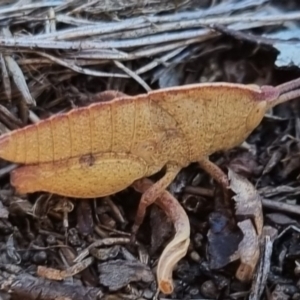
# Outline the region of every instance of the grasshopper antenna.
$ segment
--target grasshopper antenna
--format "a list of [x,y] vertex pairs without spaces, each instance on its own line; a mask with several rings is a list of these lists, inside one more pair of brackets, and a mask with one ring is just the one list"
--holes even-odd
[[277,105],[294,99],[298,97],[300,97],[300,78],[296,78],[298,79],[293,80],[277,86],[275,88],[279,93],[279,97],[269,102],[269,103],[268,107],[271,108],[277,106]]
[[287,82],[280,85],[276,86],[276,88],[280,93],[281,94],[295,89],[296,88],[300,87],[300,78],[297,78],[297,79],[290,81]]

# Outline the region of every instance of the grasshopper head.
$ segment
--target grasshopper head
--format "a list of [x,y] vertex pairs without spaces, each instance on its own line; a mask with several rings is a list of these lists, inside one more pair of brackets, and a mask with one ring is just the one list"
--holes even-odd
[[279,98],[279,91],[275,87],[269,86],[262,86],[260,90],[261,90],[257,97],[253,103],[251,110],[249,112],[246,122],[247,129],[250,131],[254,130],[260,123],[262,120],[265,114],[270,107],[270,103],[272,103],[277,99]]

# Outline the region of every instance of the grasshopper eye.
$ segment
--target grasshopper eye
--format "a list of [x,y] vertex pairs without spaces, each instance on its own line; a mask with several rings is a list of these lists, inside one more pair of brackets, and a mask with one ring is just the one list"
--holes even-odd
[[259,124],[263,118],[265,113],[267,109],[267,102],[265,101],[259,101],[261,102],[257,102],[249,113],[247,117],[246,124],[247,130],[251,131],[255,129]]

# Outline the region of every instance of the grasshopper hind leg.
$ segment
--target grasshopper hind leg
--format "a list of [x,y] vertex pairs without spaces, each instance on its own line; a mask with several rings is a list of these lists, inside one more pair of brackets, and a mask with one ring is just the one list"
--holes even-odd
[[57,194],[64,196],[78,198],[93,198],[102,197],[113,194],[126,188],[131,185],[134,181],[145,176],[148,169],[146,163],[141,159],[135,156],[126,154],[104,153],[105,154],[90,155],[62,160],[56,162],[44,163],[36,165],[25,165],[13,171],[11,175],[11,183],[20,194],[31,193],[41,191]]

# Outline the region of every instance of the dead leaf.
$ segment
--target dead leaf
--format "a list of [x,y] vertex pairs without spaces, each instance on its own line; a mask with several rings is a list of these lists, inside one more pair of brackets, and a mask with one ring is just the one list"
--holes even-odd
[[295,225],[299,223],[295,220],[283,214],[279,213],[271,213],[266,215],[266,217],[274,223],[280,225]]
[[259,236],[262,234],[263,226],[263,222],[262,205],[261,198],[258,192],[250,182],[245,178],[237,174],[230,169],[229,170],[228,175],[230,182],[230,188],[237,194],[233,198],[236,203],[236,216],[242,216],[243,218],[248,217],[253,218],[257,233]]
[[287,300],[291,298],[286,294],[285,294],[284,290],[285,292],[285,287],[278,284],[277,284],[274,290],[271,295],[270,299],[273,300]]
[[259,175],[261,172],[262,168],[257,162],[255,156],[249,151],[245,152],[244,152],[236,154],[234,158],[229,161],[228,167],[234,171],[235,172],[245,177],[249,177],[255,175]]
[[171,222],[169,218],[166,218],[166,215],[160,208],[153,206],[150,213],[151,233],[151,244],[150,253],[155,253],[163,244],[170,235],[172,233],[173,227]]
[[93,220],[92,209],[90,203],[85,201],[80,201],[76,210],[77,218],[77,225],[79,232],[83,235],[87,235],[92,233],[93,231],[94,222]]
[[238,223],[238,225],[242,231],[244,235],[243,239],[240,243],[238,248],[238,252],[240,257],[241,263],[236,273],[236,278],[243,282],[247,282],[251,280],[253,276],[259,257],[260,253],[259,244],[259,238],[256,233],[253,223],[249,220],[247,220]]
[[275,149],[272,154],[270,158],[263,171],[263,175],[270,173],[274,168],[274,167],[278,165],[283,156],[283,152],[280,147],[279,149]]
[[22,272],[22,274],[18,275],[14,278],[13,276],[6,280],[2,280],[2,287],[6,286],[6,290],[10,290],[3,292],[9,295],[16,295],[15,299],[36,299],[34,300],[41,299],[54,299],[83,300],[81,299],[88,300],[103,299],[103,294],[100,288],[96,287],[91,287],[77,284],[73,282],[60,282],[48,280],[42,278],[38,278],[34,277],[27,273]]
[[278,232],[275,228],[268,226],[264,226],[263,231],[263,235],[261,241],[261,254],[259,264],[256,270],[256,273],[254,277],[252,282],[251,291],[249,295],[249,300],[253,300],[260,299],[265,289],[267,282],[271,266],[271,258],[273,250],[273,244],[275,239],[277,238]]
[[120,246],[118,245],[114,245],[116,246],[106,248],[102,248],[98,249],[99,248],[94,248],[90,250],[91,255],[98,259],[99,260],[105,261],[109,259],[115,258],[120,252]]
[[94,258],[90,257],[64,270],[60,270],[52,268],[41,266],[38,267],[37,272],[38,276],[48,279],[55,280],[63,280],[68,277],[71,277],[83,271],[84,270],[93,263],[94,259]]
[[242,239],[242,235],[241,232],[232,226],[230,226],[230,216],[226,216],[224,212],[215,212],[210,215],[209,219],[210,225],[210,229],[208,232],[208,249],[210,264],[210,269],[219,269],[225,266],[231,262],[239,258],[240,257],[236,255],[238,246]]
[[240,257],[241,263],[236,273],[236,277],[241,281],[246,282],[252,279],[260,254],[260,241],[263,230],[263,218],[261,197],[253,185],[245,178],[237,174],[230,169],[228,174],[230,182],[230,187],[236,194],[233,198],[236,203],[236,215],[243,218],[243,221],[239,222],[238,225],[243,233],[243,238],[238,248],[236,255]]
[[8,209],[4,206],[3,205],[1,201],[0,204],[0,219],[7,219],[9,215],[9,213]]
[[147,266],[137,261],[114,260],[112,261],[106,262],[98,265],[98,270],[100,273],[99,280],[101,284],[109,288],[110,291],[116,291],[120,289],[128,284],[132,282],[136,282],[140,281],[148,283],[154,281],[154,277],[150,268]]

